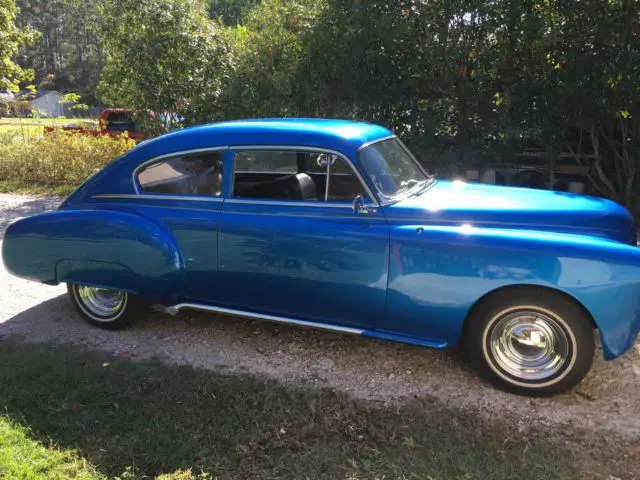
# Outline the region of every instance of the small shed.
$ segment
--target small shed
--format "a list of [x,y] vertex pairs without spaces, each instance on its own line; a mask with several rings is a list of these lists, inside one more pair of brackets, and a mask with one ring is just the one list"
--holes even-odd
[[60,92],[47,90],[38,90],[35,94],[29,91],[22,91],[17,94],[18,99],[23,99],[28,102],[31,113],[35,113],[41,116],[51,117],[50,118],[63,116],[63,105],[59,102],[63,99],[63,95]]

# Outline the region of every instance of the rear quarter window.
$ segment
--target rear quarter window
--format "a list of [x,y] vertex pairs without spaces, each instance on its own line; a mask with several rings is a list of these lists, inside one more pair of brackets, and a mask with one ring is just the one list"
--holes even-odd
[[153,164],[140,171],[137,176],[137,180],[142,191],[148,193],[178,195],[206,195],[217,196],[221,194],[222,183],[223,153],[219,151],[173,157]]

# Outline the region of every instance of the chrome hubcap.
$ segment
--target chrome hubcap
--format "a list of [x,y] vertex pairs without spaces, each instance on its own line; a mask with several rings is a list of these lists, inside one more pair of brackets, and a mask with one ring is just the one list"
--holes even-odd
[[126,295],[124,292],[99,288],[83,286],[77,286],[78,298],[86,309],[91,313],[107,320],[116,315],[122,310],[126,300]]
[[506,315],[497,321],[490,334],[490,349],[497,366],[507,373],[522,380],[535,381],[544,380],[558,373],[568,360],[570,352],[570,346],[565,332],[558,322],[549,315],[538,312],[523,310]]

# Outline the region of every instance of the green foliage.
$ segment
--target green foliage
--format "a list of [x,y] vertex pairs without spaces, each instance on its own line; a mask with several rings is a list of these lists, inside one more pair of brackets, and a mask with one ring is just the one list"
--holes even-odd
[[74,451],[58,449],[51,444],[48,448],[30,438],[30,432],[3,414],[0,418],[0,478],[6,479],[63,480],[72,478],[79,480],[103,480],[107,478],[97,473],[92,466],[82,459]]
[[578,139],[572,146],[582,158],[582,162],[591,166],[594,183],[604,194],[637,211],[640,207],[640,197],[635,193],[640,187],[640,68],[640,2],[632,0],[617,0],[609,2],[590,0],[582,2],[576,0],[562,5],[562,24],[558,31],[560,40],[552,51],[556,62],[554,70],[558,78],[555,88],[562,100],[557,107],[567,111],[568,124],[575,129]]
[[115,158],[121,155],[134,146],[135,142],[124,135],[116,138],[105,135],[96,136],[75,134],[56,130],[53,134],[45,135],[22,136],[19,129],[0,134],[0,182],[7,182],[17,189],[46,187],[51,188],[65,187],[74,188]]
[[[108,103],[134,108],[138,111],[165,112],[176,112],[192,121],[199,116],[212,92],[217,91],[226,53],[225,44],[216,22],[209,20],[201,2],[197,0],[103,0],[101,5],[104,17],[103,37],[109,57],[102,74],[101,90],[102,98]],[[150,131],[158,130],[160,118],[142,115],[141,119]],[[173,119],[171,123],[180,123]]]
[[[365,2],[269,0],[254,9],[244,26],[230,30],[232,49],[229,71],[213,118],[252,116],[327,116],[363,119],[391,127],[426,160],[436,160],[442,172],[453,162],[481,162],[489,155],[504,158],[527,147],[538,147],[550,153],[573,150],[603,194],[633,208],[632,196],[640,181],[640,68],[640,8],[637,0],[569,0],[534,3],[511,0],[442,0],[434,3],[415,0]],[[445,157],[449,163],[442,169]]]
[[71,109],[76,110],[86,110],[89,108],[87,104],[80,103],[81,96],[79,94],[70,92],[64,95],[62,99],[59,103],[63,104],[71,104]]
[[0,92],[6,89],[14,91],[19,90],[19,83],[33,78],[33,73],[29,70],[21,68],[14,60],[18,54],[20,47],[33,41],[36,36],[35,32],[27,28],[20,28],[16,27],[15,22],[18,11],[14,0],[0,0]]
[[[550,158],[562,151],[573,151],[602,193],[633,208],[632,196],[640,181],[640,18],[639,0],[550,0],[536,3],[513,0],[440,0],[433,2],[418,0],[343,1],[339,0],[264,0],[259,3],[209,0],[208,9],[232,27],[222,27],[206,21],[198,4],[182,0],[127,1],[121,12],[112,7],[109,31],[111,59],[104,77],[110,100],[156,111],[171,110],[175,102],[185,98],[184,124],[235,118],[270,116],[325,116],[361,119],[388,126],[398,133],[425,161],[434,160],[441,172],[457,163],[482,162],[490,156],[501,160],[529,146],[546,150]],[[168,20],[157,12],[186,12],[178,17],[166,13]],[[163,41],[181,46],[174,53]],[[182,34],[194,39],[195,48]],[[198,40],[207,37],[206,47]],[[203,33],[213,28],[213,36]]]
[[325,7],[325,2],[321,0],[305,0],[294,2],[286,0],[273,0],[268,2],[263,2],[252,11],[247,20],[246,25],[238,26],[227,30],[228,43],[232,46],[220,94],[210,100],[210,105],[214,106],[210,116],[214,118],[237,118],[263,116],[296,116],[304,110],[301,100],[307,87],[301,67],[302,61],[305,56],[306,39],[313,31],[316,21]]
[[221,19],[224,25],[235,26],[239,24],[243,24],[247,16],[255,6],[259,4],[261,0],[206,0],[207,8],[210,18]]
[[23,66],[27,66],[35,71],[35,82],[38,89],[52,89],[64,92],[71,90],[79,93],[84,102],[95,103],[95,90],[104,61],[104,54],[101,42],[97,34],[101,19],[96,6],[96,0],[16,0],[20,13],[17,19],[18,24],[40,31],[40,36],[18,61]]

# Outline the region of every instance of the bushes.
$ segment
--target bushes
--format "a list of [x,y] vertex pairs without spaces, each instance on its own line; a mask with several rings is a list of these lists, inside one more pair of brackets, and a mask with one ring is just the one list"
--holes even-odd
[[0,184],[10,185],[12,190],[33,190],[56,191],[60,193],[66,193],[80,184],[92,174],[133,147],[136,143],[125,136],[118,137],[81,135],[60,131],[50,135],[24,137],[11,132],[0,134]]

